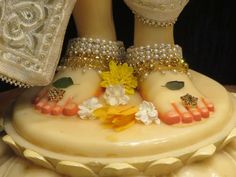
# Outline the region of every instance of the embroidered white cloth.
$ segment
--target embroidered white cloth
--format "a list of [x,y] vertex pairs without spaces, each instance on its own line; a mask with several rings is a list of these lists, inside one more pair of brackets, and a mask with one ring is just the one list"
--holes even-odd
[[127,5],[128,5],[130,9],[139,15],[145,18],[158,21],[158,22],[162,22],[167,23],[171,21],[175,21],[189,0],[124,0]]
[[60,56],[65,31],[76,0],[0,0],[0,79],[13,84],[24,87],[25,86],[40,86],[49,84],[53,78]]

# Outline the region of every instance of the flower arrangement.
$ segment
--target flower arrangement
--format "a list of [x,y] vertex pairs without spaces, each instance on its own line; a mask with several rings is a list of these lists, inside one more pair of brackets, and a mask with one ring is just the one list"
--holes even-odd
[[[73,116],[77,114],[80,119],[85,120],[89,120],[98,119],[105,125],[117,131],[121,131],[126,129],[130,127],[136,123],[142,123],[148,125],[155,123],[159,124],[160,122],[157,111],[152,103],[144,101],[139,105],[134,106],[129,104],[130,99],[130,95],[135,94],[135,90],[137,86],[137,78],[133,75],[134,69],[126,63],[122,64],[118,64],[114,61],[110,61],[109,66],[109,71],[101,72],[102,82],[99,84],[106,90],[101,98],[95,96],[86,100],[78,105],[73,102],[73,114],[67,113],[68,116]],[[53,83],[53,87],[48,93],[49,101],[53,101],[57,102],[61,100],[66,90],[62,90],[75,84],[71,77],[65,77],[57,80]],[[103,101],[99,100],[103,97]]]
[[106,88],[109,87],[117,85],[123,86],[125,89],[126,94],[130,94],[128,95],[134,94],[134,90],[137,86],[137,78],[133,75],[134,71],[135,70],[126,63],[122,64],[118,64],[114,61],[110,61],[109,66],[110,71],[102,72],[101,76],[103,80],[101,83],[101,86]]
[[129,99],[129,95],[135,94],[135,89],[137,86],[137,78],[133,74],[133,68],[128,66],[127,63],[120,65],[113,61],[112,60],[109,64],[110,71],[102,72],[101,76],[103,80],[101,83],[102,87],[106,88],[105,92],[103,97],[106,102],[106,104],[102,106],[97,99],[93,98],[86,101],[82,103],[79,107],[79,111],[78,113],[81,119],[92,119],[96,118],[102,121],[103,124],[107,126],[112,128],[117,131],[121,131],[126,129],[130,127],[136,123],[142,123],[149,126],[152,122],[159,124],[160,122],[157,111],[152,103],[145,101],[138,106],[132,106],[128,105]]

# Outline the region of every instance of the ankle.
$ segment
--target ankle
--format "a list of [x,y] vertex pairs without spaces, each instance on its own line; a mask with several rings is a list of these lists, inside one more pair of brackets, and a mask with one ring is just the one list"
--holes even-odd
[[94,0],[82,0],[78,1],[74,9],[73,13],[76,26],[78,34],[78,36],[82,37],[91,38],[98,38],[111,41],[115,41],[116,39],[115,29],[114,24],[112,12],[112,1],[110,0],[102,0],[98,3],[94,3]]
[[159,44],[163,43],[166,44],[174,44],[173,28],[173,24],[172,26],[162,27],[161,26],[157,27],[143,24],[141,21],[136,18],[135,19],[135,27],[134,46],[141,46]]

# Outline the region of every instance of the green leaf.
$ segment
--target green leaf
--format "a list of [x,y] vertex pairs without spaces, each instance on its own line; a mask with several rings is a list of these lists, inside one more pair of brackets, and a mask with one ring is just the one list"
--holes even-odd
[[66,88],[74,84],[72,78],[70,77],[65,77],[61,78],[57,80],[53,83],[53,86],[57,88]]
[[165,87],[166,87],[171,90],[179,90],[183,88],[184,86],[184,82],[182,81],[169,81],[171,82],[167,82],[165,85]]

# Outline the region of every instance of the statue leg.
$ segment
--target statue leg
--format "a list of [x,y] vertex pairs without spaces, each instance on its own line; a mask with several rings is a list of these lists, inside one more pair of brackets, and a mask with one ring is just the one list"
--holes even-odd
[[[135,22],[134,47],[129,48],[127,51],[128,61],[136,70],[137,75],[140,77],[140,92],[144,99],[153,102],[158,110],[160,118],[163,122],[168,124],[187,123],[191,123],[195,121],[199,121],[203,118],[209,118],[210,113],[214,111],[214,105],[207,99],[207,95],[202,95],[191,80],[189,75],[188,66],[184,61],[182,57],[182,52],[179,46],[174,44],[173,28],[174,24],[148,20],[135,15]],[[127,0],[128,4],[134,2]],[[134,7],[133,11],[135,11],[136,5]],[[162,11],[157,13],[163,13]],[[167,8],[168,4],[166,4]]]
[[55,85],[43,89],[37,96],[34,102],[35,104],[35,108],[46,114],[72,116],[77,115],[78,109],[78,105],[84,101],[94,96],[99,97],[104,92],[100,85],[101,80],[100,75],[100,71],[105,71],[109,69],[109,61],[112,59],[120,59],[124,54],[124,50],[123,43],[116,41],[115,28],[114,28],[112,12],[112,0],[102,0],[95,4],[93,0],[79,0],[76,5],[73,13],[79,38],[73,39],[70,41],[65,58],[65,63],[55,77],[54,82],[60,80],[59,82],[66,78],[70,80],[71,85],[66,88],[55,88]]

